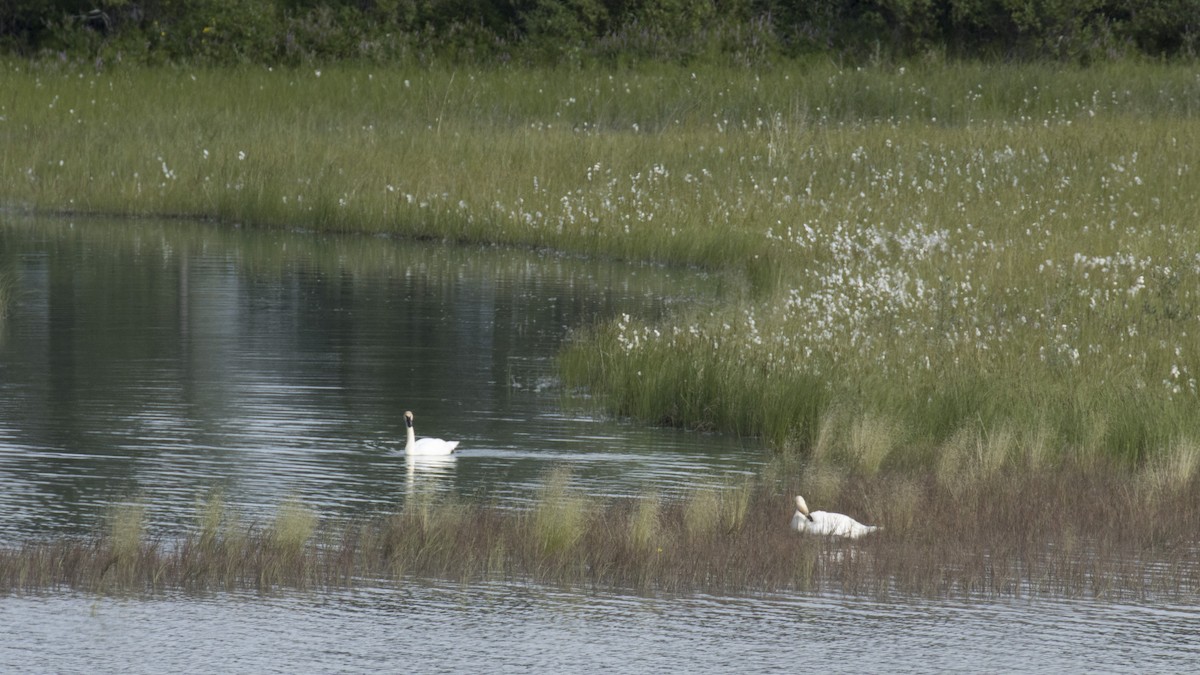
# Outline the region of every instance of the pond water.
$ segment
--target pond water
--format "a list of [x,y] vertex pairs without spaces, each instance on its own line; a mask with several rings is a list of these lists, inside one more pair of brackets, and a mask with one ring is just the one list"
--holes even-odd
[[753,673],[776,672],[1107,672],[1152,673],[1194,672],[1200,663],[1196,607],[1115,605],[1073,601],[938,602],[921,603],[821,597],[732,598],[704,596],[660,598],[565,592],[511,585],[476,585],[466,588],[414,586],[395,589],[309,595],[192,597],[127,600],[70,595],[0,599],[0,623],[8,628],[0,646],[0,670],[25,673],[76,672],[171,673],[206,672],[394,672],[401,673],[474,672]]
[[[572,259],[530,252],[428,245],[377,238],[234,230],[184,223],[22,221],[0,228],[0,269],[7,270],[10,300],[0,343],[0,491],[0,540],[93,529],[111,503],[137,498],[147,505],[152,526],[168,532],[194,521],[198,499],[220,487],[228,504],[251,520],[263,520],[293,494],[329,519],[397,508],[413,490],[431,490],[518,503],[531,498],[545,471],[558,463],[571,466],[578,486],[596,495],[633,495],[651,484],[668,496],[707,476],[719,480],[753,471],[765,458],[754,442],[634,425],[596,416],[556,384],[553,359],[569,331],[621,313],[654,316],[678,302],[705,302],[720,292],[721,280],[693,272]],[[403,455],[405,409],[415,411],[417,435],[459,439],[457,457],[407,462]]]
[[[447,247],[375,238],[235,230],[187,223],[34,220],[0,215],[0,398],[0,543],[92,532],[112,504],[135,498],[146,504],[153,529],[168,535],[194,523],[197,500],[214,487],[248,520],[267,520],[286,497],[296,495],[329,520],[394,509],[415,491],[449,492],[519,506],[531,498],[546,468],[568,463],[579,487],[594,495],[630,495],[651,486],[670,496],[705,478],[720,480],[760,470],[767,457],[754,442],[639,426],[600,417],[554,379],[553,357],[570,330],[621,313],[652,317],[682,302],[709,302],[722,294],[722,279],[693,272],[572,259],[533,252]],[[64,592],[0,597],[0,672],[449,672],[850,671],[1190,672],[1200,668],[1200,608],[1040,600],[906,601],[803,595],[754,597],[644,596],[505,583],[460,585],[408,582],[392,587],[313,593],[174,595],[125,600]],[[461,455],[451,460],[408,463],[401,455],[406,408],[416,413],[418,433],[461,440]]]

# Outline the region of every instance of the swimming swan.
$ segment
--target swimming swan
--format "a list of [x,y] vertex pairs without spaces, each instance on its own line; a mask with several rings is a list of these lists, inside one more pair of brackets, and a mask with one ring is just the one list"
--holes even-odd
[[843,514],[818,511],[810,513],[806,503],[802,496],[796,496],[795,501],[797,510],[794,515],[791,522],[791,528],[797,532],[853,538],[857,538],[878,530],[878,526],[869,526],[861,524],[852,518]]
[[411,411],[404,412],[407,437],[405,449],[405,454],[409,456],[443,456],[451,454],[458,445],[460,441],[447,441],[435,438],[423,438],[419,440],[415,440],[414,423],[414,417]]

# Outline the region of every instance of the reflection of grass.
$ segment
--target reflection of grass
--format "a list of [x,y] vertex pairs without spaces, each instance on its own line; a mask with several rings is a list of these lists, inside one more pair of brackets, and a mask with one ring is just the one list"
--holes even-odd
[[[92,543],[66,539],[0,548],[0,593],[63,587],[108,592],[166,589],[299,588],[391,583],[402,578],[433,578],[464,582],[517,579],[576,587],[737,593],[812,590],[906,596],[1033,595],[1200,600],[1200,566],[1194,555],[1200,516],[1200,492],[1194,449],[1181,444],[1169,453],[1161,476],[1146,477],[1146,490],[1131,489],[1127,473],[1114,469],[1057,467],[1039,473],[963,472],[948,486],[938,476],[842,474],[788,463],[772,469],[770,479],[699,489],[683,500],[671,501],[649,492],[633,500],[599,500],[578,494],[565,471],[550,472],[535,504],[524,513],[451,499],[417,498],[396,514],[314,530],[315,514],[293,500],[282,507],[273,527],[239,530],[218,499],[203,505],[196,529],[173,545],[143,536],[144,506],[119,510],[110,529]],[[794,493],[806,494],[813,509],[842,511],[885,529],[869,538],[851,542],[799,536],[788,527]]]
[[[9,307],[13,297],[14,289],[14,283],[9,273],[0,268],[0,328],[3,327],[9,312]],[[0,334],[0,339],[2,339],[2,334]]]

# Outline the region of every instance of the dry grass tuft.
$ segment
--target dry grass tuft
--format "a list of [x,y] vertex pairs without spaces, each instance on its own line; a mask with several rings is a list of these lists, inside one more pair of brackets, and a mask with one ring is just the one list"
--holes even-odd
[[899,422],[883,415],[868,413],[857,419],[851,427],[849,442],[846,453],[851,466],[868,476],[873,476],[879,472],[888,456],[899,443],[903,436]]
[[110,551],[115,558],[118,566],[130,565],[137,561],[142,549],[145,526],[145,504],[138,502],[116,505],[110,516]]
[[959,429],[938,448],[936,475],[939,483],[946,488],[956,492],[970,489],[973,484],[994,478],[1006,465],[1010,464],[1017,454],[1019,446],[1019,436],[1008,424],[988,431],[980,430],[977,425],[969,424]]
[[648,551],[659,543],[662,529],[661,516],[662,507],[659,495],[655,492],[647,491],[639,498],[629,520],[629,543],[632,548],[638,551]]
[[532,534],[536,549],[539,553],[555,555],[568,552],[578,544],[584,533],[587,511],[586,500],[570,487],[571,472],[565,467],[557,467],[547,472],[532,515]]
[[279,508],[271,533],[271,539],[274,547],[283,554],[290,557],[300,554],[316,530],[318,519],[316,513],[302,504],[296,497],[289,497]]
[[1179,438],[1171,445],[1149,460],[1143,468],[1138,478],[1138,486],[1143,497],[1152,502],[1175,499],[1188,488],[1194,479],[1200,466],[1200,443],[1190,438]]

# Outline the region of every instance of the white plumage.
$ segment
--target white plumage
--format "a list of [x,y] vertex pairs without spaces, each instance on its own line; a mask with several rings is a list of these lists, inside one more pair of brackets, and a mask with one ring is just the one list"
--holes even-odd
[[424,438],[417,440],[415,436],[414,425],[414,417],[412,411],[406,411],[404,415],[405,419],[407,438],[405,448],[406,456],[442,456],[451,454],[458,445],[460,441],[447,441],[436,438]]
[[857,538],[878,530],[878,527],[865,525],[844,514],[817,511],[810,513],[806,503],[802,496],[796,496],[795,501],[797,509],[791,521],[791,528],[796,531],[802,533],[853,538]]

